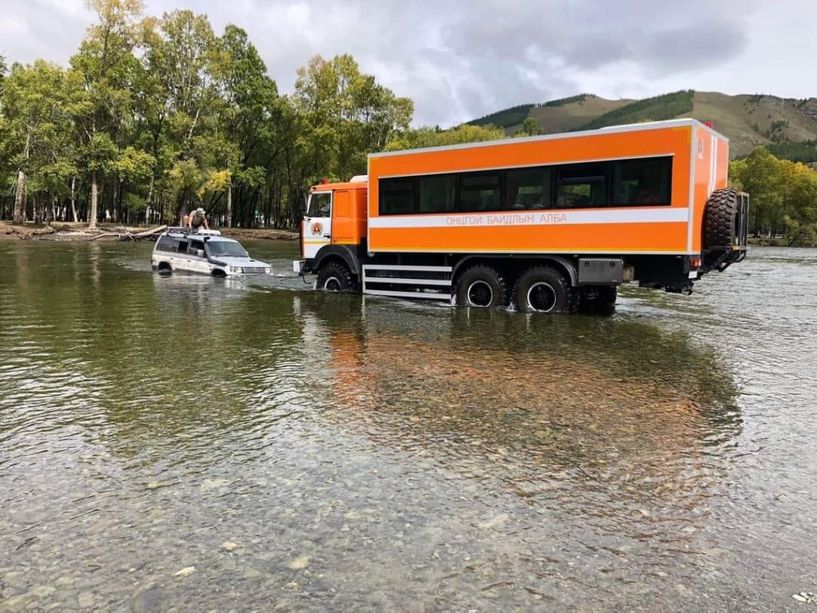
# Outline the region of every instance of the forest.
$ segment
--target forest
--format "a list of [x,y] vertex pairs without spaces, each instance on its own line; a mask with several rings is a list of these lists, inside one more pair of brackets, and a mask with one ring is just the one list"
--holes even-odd
[[817,170],[802,163],[778,158],[762,147],[758,147],[746,158],[731,162],[729,175],[732,186],[750,193],[750,232],[753,237],[779,240],[785,246],[817,246]]

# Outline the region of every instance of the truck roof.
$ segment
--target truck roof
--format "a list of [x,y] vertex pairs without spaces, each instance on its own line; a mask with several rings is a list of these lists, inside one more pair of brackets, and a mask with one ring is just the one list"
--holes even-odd
[[693,118],[683,118],[672,120],[627,124],[605,127],[597,129],[541,135],[526,137],[509,138],[452,145],[401,150],[368,154],[368,158],[377,158],[424,152],[475,148],[503,144],[520,143],[582,137],[595,134],[600,135],[614,133],[644,131],[688,126],[708,131],[718,138],[728,142],[728,138],[701,122]]

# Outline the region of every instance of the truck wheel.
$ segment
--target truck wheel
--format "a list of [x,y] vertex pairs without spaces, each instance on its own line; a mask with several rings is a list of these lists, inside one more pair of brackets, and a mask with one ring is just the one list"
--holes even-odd
[[567,313],[575,311],[575,295],[567,280],[561,273],[550,267],[542,266],[528,269],[521,275],[516,284],[513,292],[515,305],[520,312]]
[[330,261],[320,267],[317,277],[316,288],[328,291],[351,291],[354,287],[354,283],[349,269],[344,265],[336,261]]
[[739,206],[738,191],[731,189],[718,189],[712,193],[706,204],[704,216],[704,248],[709,249],[725,248],[733,246],[737,230],[736,218]]
[[481,308],[497,307],[506,304],[507,291],[504,279],[500,273],[492,267],[481,265],[477,265],[466,270],[458,279],[456,290],[456,301],[458,305]]

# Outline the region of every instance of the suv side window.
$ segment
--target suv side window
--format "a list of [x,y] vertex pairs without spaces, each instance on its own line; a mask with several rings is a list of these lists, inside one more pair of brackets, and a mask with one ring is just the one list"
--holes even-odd
[[157,251],[170,252],[177,252],[178,248],[178,240],[172,238],[168,236],[164,236],[159,239],[156,249]]
[[[199,257],[203,257],[204,245],[203,241],[194,240],[190,242],[190,246],[187,252],[191,255]],[[202,255],[199,255],[199,252],[202,252]]]

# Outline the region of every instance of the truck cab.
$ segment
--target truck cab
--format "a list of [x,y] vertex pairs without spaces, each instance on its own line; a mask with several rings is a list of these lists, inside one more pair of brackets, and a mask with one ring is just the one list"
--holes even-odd
[[307,201],[306,211],[300,226],[301,259],[294,262],[293,269],[299,273],[317,272],[322,266],[326,268],[334,260],[346,266],[351,274],[349,281],[352,285],[347,287],[344,279],[331,278],[329,289],[350,289],[355,288],[361,254],[365,253],[366,231],[367,176],[354,176],[349,182],[330,183],[326,181],[311,188]]

